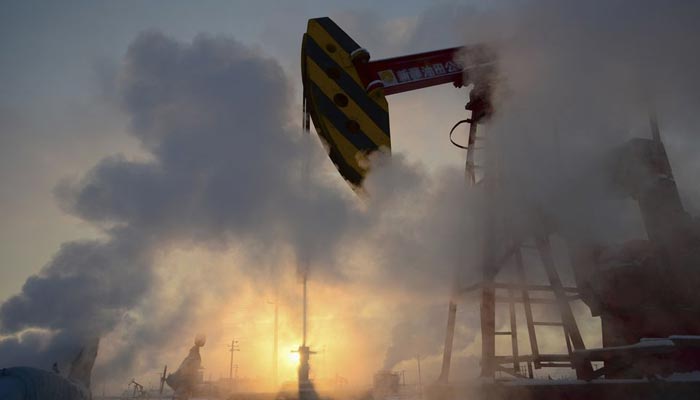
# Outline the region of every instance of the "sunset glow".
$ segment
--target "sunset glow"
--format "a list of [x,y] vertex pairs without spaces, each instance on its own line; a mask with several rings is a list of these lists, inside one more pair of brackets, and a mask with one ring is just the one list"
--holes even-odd
[[300,357],[299,358],[299,353],[295,351],[290,351],[287,355],[287,362],[291,365],[296,367],[299,363]]

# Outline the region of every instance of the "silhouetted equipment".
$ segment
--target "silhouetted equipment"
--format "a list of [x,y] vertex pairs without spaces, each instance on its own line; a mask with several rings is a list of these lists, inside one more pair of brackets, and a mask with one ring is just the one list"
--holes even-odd
[[194,341],[194,345],[190,349],[188,354],[174,373],[168,375],[165,382],[174,390],[176,398],[187,398],[194,392],[198,383],[200,383],[201,358],[199,350],[206,342],[206,338],[202,335],[197,335]]
[[399,373],[390,371],[378,371],[373,378],[373,397],[377,399],[394,398],[398,396],[399,392],[400,381]]
[[129,386],[133,386],[133,390],[132,395],[133,398],[141,397],[145,396],[146,393],[144,389],[144,386],[135,381],[135,379],[131,379],[133,380],[129,383]]
[[[509,388],[518,383],[518,378],[534,378],[534,370],[545,368],[574,368],[578,379],[587,382],[595,380],[606,386],[565,385],[566,390],[553,389],[552,385],[529,385],[528,395],[543,399],[572,398],[614,398],[635,393],[635,398],[656,398],[660,390],[672,398],[683,398],[693,391],[700,391],[700,379],[679,383],[638,382],[632,379],[665,377],[671,374],[700,370],[700,297],[696,291],[700,281],[700,230],[683,209],[658,128],[652,119],[652,139],[633,139],[611,156],[610,175],[627,194],[638,201],[649,240],[628,242],[620,248],[613,248],[600,243],[585,243],[558,235],[567,243],[577,287],[563,287],[552,252],[550,238],[558,233],[543,210],[538,211],[530,225],[537,227],[534,232],[517,232],[508,223],[517,215],[488,214],[485,228],[486,246],[483,283],[474,289],[481,289],[482,377],[494,379],[502,372],[516,378]],[[580,299],[589,307],[593,316],[601,316],[603,348],[586,350],[569,302]],[[561,327],[567,350],[562,354],[545,354],[541,352],[537,332],[538,327]],[[540,264],[546,273],[548,285],[528,284],[522,253],[531,249],[537,252],[528,258],[532,264]],[[530,354],[521,354],[517,337],[516,304],[522,304],[530,345]],[[559,318],[536,322],[532,308],[537,304],[552,304],[557,307]],[[508,303],[509,330],[496,331],[496,306],[498,302]],[[511,355],[495,355],[496,336],[510,336],[512,348]],[[493,387],[489,394],[497,398],[507,393],[513,397],[522,391],[505,392],[503,388]],[[496,278],[509,268],[512,282],[498,282]],[[627,386],[610,379],[627,379]],[[485,186],[498,185],[492,178]],[[492,239],[507,237],[505,242]],[[492,189],[486,195],[499,193]],[[604,363],[599,369],[593,363]],[[491,205],[499,199],[490,198]]]
[[[593,314],[601,317],[603,341],[603,350],[581,354],[605,362],[605,368],[596,374],[619,378],[630,378],[700,370],[700,267],[700,222],[690,217],[683,207],[671,168],[655,119],[651,118],[652,139],[637,138],[630,141],[615,153],[615,178],[621,188],[638,202],[649,240],[628,242],[619,248],[582,245],[579,252],[577,282],[582,291],[582,298],[590,308]],[[668,338],[664,341],[651,341],[644,338]],[[650,350],[655,347],[659,349],[658,353]]]
[[71,363],[69,376],[66,378],[55,372],[29,367],[21,367],[1,368],[0,373],[0,399],[36,400],[53,399],[76,400],[87,400],[91,398],[90,390],[91,372],[97,353],[100,339],[95,337],[88,340]]
[[68,378],[71,380],[83,383],[87,387],[89,388],[91,384],[91,374],[99,347],[99,337],[94,337],[88,341],[87,345],[84,346],[76,356],[72,362]]
[[233,355],[235,351],[240,351],[240,348],[238,344],[238,341],[234,339],[233,341],[232,339],[230,346],[229,345],[230,359],[229,380],[231,382],[233,382]]

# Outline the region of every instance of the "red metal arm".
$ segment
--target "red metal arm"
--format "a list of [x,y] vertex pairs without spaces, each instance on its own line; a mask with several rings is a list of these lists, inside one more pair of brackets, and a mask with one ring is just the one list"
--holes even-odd
[[[465,70],[489,66],[489,58],[485,55],[483,47],[456,47],[445,49],[373,61],[368,61],[368,54],[364,57],[354,57],[355,65],[368,91],[379,86],[383,86],[385,95],[390,95],[447,83],[453,83],[457,88],[464,85]],[[475,63],[466,67],[458,60],[458,53],[466,54]]]
[[451,82],[457,86],[461,86],[463,69],[462,65],[455,61],[455,57],[461,48],[452,48],[368,62],[364,64],[356,64],[362,78],[365,82],[367,89],[371,90],[374,86],[383,85],[385,94],[389,95]]

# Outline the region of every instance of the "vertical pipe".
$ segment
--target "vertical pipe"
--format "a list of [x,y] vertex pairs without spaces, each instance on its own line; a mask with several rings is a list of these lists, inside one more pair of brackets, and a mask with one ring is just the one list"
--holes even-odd
[[454,300],[450,300],[448,307],[448,317],[446,334],[443,355],[443,359],[441,372],[438,381],[445,384],[448,382],[450,369],[453,343],[455,327],[457,306]]
[[481,377],[488,378],[493,378],[495,374],[495,291],[491,284],[493,281],[485,277],[480,309],[481,324],[482,344]]
[[473,185],[476,184],[476,176],[475,171],[476,167],[474,159],[475,157],[475,146],[477,135],[477,124],[473,122],[470,124],[468,140],[467,152],[465,168],[465,171],[469,184]]
[[517,325],[515,305],[515,289],[509,289],[509,310],[510,318],[511,340],[512,347],[513,367],[513,373],[520,373],[520,367],[518,346]]

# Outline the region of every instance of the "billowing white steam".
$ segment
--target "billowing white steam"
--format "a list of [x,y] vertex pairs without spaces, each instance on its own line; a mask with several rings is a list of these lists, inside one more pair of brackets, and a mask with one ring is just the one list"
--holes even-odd
[[[180,302],[167,307],[157,301],[163,287],[155,284],[155,267],[162,252],[193,244],[210,249],[234,248],[241,256],[237,280],[258,279],[261,265],[289,264],[290,255],[308,254],[314,280],[363,280],[369,290],[379,291],[407,308],[405,315],[387,317],[386,323],[398,322],[386,358],[386,368],[415,357],[417,342],[424,357],[440,355],[447,298],[457,276],[461,283],[477,279],[479,271],[469,257],[478,250],[480,209],[476,192],[465,188],[461,167],[432,173],[397,154],[391,161],[381,160],[367,183],[370,195],[362,208],[343,185],[324,174],[311,174],[308,184],[302,182],[300,169],[311,147],[311,170],[329,172],[332,168],[315,143],[301,137],[292,112],[290,80],[275,61],[229,38],[200,36],[184,44],[157,33],[143,33],[130,46],[116,79],[117,102],[130,120],[131,132],[152,157],[147,161],[131,161],[118,155],[101,161],[78,182],[62,184],[56,191],[61,202],[70,212],[104,230],[104,239],[65,244],[39,274],[28,279],[21,292],[0,305],[0,358],[6,365],[29,364],[45,367],[70,358],[86,336],[120,333],[113,341],[119,355],[109,360],[110,373],[129,371],[145,349],[158,348],[198,313],[198,292],[182,286]],[[487,129],[488,167],[499,165],[507,192],[506,204],[538,204],[574,233],[611,232],[611,239],[629,234],[624,206],[606,184],[600,165],[606,151],[631,136],[646,136],[646,114],[652,106],[658,112],[679,185],[689,210],[697,210],[698,189],[693,180],[700,166],[697,160],[700,95],[699,6],[693,3],[545,1],[502,3],[483,9],[438,6],[419,19],[412,42],[423,43],[433,20],[448,21],[456,36],[491,45],[499,51],[500,67],[495,116]],[[476,334],[475,320],[461,317],[456,352],[463,351]],[[209,292],[222,289],[218,277],[210,277]],[[443,42],[434,36],[436,48]]]

